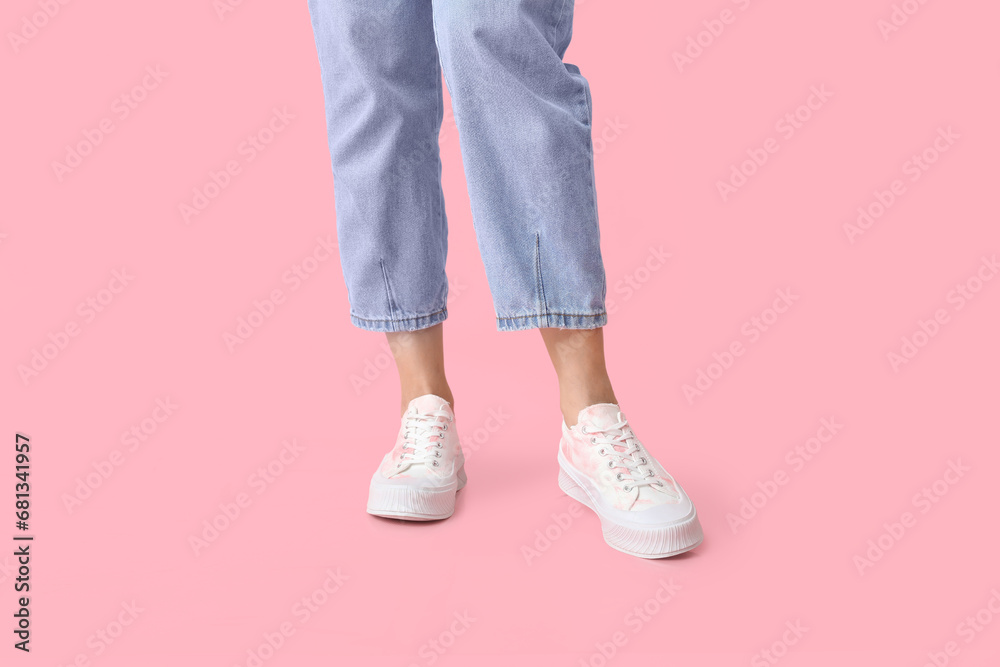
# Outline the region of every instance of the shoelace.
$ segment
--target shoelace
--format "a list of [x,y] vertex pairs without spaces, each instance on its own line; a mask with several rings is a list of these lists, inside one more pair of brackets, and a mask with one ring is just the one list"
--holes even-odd
[[411,411],[405,415],[403,441],[401,445],[401,455],[396,467],[399,472],[415,464],[423,464],[438,468],[443,446],[443,433],[448,430],[450,420],[446,412],[439,410],[428,414],[421,414]]
[[624,492],[630,492],[633,488],[648,487],[676,496],[672,489],[668,489],[657,473],[650,467],[646,452],[640,441],[636,438],[627,421],[619,411],[617,417],[618,421],[607,428],[596,432],[589,432],[585,426],[581,429],[583,434],[589,435],[592,445],[599,446],[598,453],[609,458],[607,467],[613,470],[619,468],[625,470],[616,474],[617,481],[625,481],[627,475],[630,479],[623,487]]

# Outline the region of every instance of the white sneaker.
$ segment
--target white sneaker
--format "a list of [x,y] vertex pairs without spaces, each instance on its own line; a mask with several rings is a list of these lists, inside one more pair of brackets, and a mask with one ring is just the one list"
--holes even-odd
[[454,512],[456,492],[465,486],[467,480],[464,470],[464,457],[454,425],[454,414],[448,401],[428,393],[412,400],[402,418],[400,430],[394,448],[386,455],[371,481],[367,510],[370,514],[392,518],[422,521],[449,518]]
[[580,411],[578,424],[570,428],[563,424],[558,456],[560,468],[559,484],[564,492],[593,510],[600,518],[605,541],[614,548],[629,554],[645,558],[658,558],[676,555],[692,549],[702,543],[703,535],[694,505],[682,488],[637,439],[617,404],[594,404]]

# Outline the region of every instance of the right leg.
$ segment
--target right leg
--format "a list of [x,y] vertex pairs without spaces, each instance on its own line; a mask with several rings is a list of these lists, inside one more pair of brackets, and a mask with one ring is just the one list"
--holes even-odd
[[387,340],[395,360],[400,379],[401,395],[401,414],[405,412],[410,402],[420,396],[431,394],[441,397],[454,406],[453,396],[445,376],[442,329],[443,323],[419,331],[386,333]]
[[308,0],[324,86],[330,154],[333,168],[339,249],[351,307],[351,322],[362,329],[386,332],[400,375],[404,409],[396,442],[371,479],[367,509],[370,514],[401,519],[428,520],[448,518],[454,511],[456,492],[466,484],[463,458],[450,405],[451,393],[444,378],[441,324],[446,318],[447,281],[445,271],[447,239],[437,138],[443,116],[441,76],[431,14],[431,0]]
[[431,0],[308,0],[324,88],[329,145],[334,181],[338,239],[341,259],[350,302],[352,323],[363,329],[387,332],[411,331],[436,325],[446,319],[447,280],[445,274],[447,229],[440,178],[438,135],[443,115],[441,75],[432,22]]

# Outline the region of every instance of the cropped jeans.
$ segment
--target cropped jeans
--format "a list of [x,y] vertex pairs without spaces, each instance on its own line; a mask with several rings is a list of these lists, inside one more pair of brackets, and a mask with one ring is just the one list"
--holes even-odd
[[589,85],[577,66],[562,61],[572,34],[573,0],[308,0],[323,84],[340,254],[354,326],[373,331],[410,331],[432,326],[447,319],[447,225],[442,190],[438,138],[443,119],[442,71],[451,98],[469,192],[476,237],[491,292],[498,331],[548,327],[589,330],[606,324],[606,281],[600,248],[591,133],[592,111]]

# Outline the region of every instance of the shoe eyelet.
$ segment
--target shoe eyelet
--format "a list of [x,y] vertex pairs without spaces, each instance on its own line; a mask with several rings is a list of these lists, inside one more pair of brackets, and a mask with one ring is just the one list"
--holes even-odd
[[435,458],[441,458],[441,452],[439,451],[438,450],[435,454]]
[[647,465],[648,463],[647,459],[645,457],[641,457],[640,462],[641,465]]
[[656,481],[655,484],[660,487],[664,487],[664,483],[661,481]]
[[624,485],[623,490],[626,492],[630,492],[632,489],[632,487],[628,485]]
[[604,448],[602,448],[598,450],[598,454],[602,456],[604,456],[606,453],[606,449]]
[[589,433],[586,426],[582,426],[584,427],[581,427],[581,433],[585,435],[588,435]]
[[596,444],[596,439],[595,437],[591,437],[590,440],[591,444]]
[[443,431],[447,431],[448,429],[448,425],[446,422],[444,425],[443,423],[442,429]]
[[610,469],[614,467],[614,463],[613,459],[609,459],[607,466]]
[[435,444],[436,448],[441,449],[443,448],[443,444],[439,441]]
[[617,481],[623,481],[623,479],[622,472],[621,474],[620,472],[616,474],[616,477]]
[[434,460],[432,463],[433,467],[439,467],[439,464],[437,460]]

